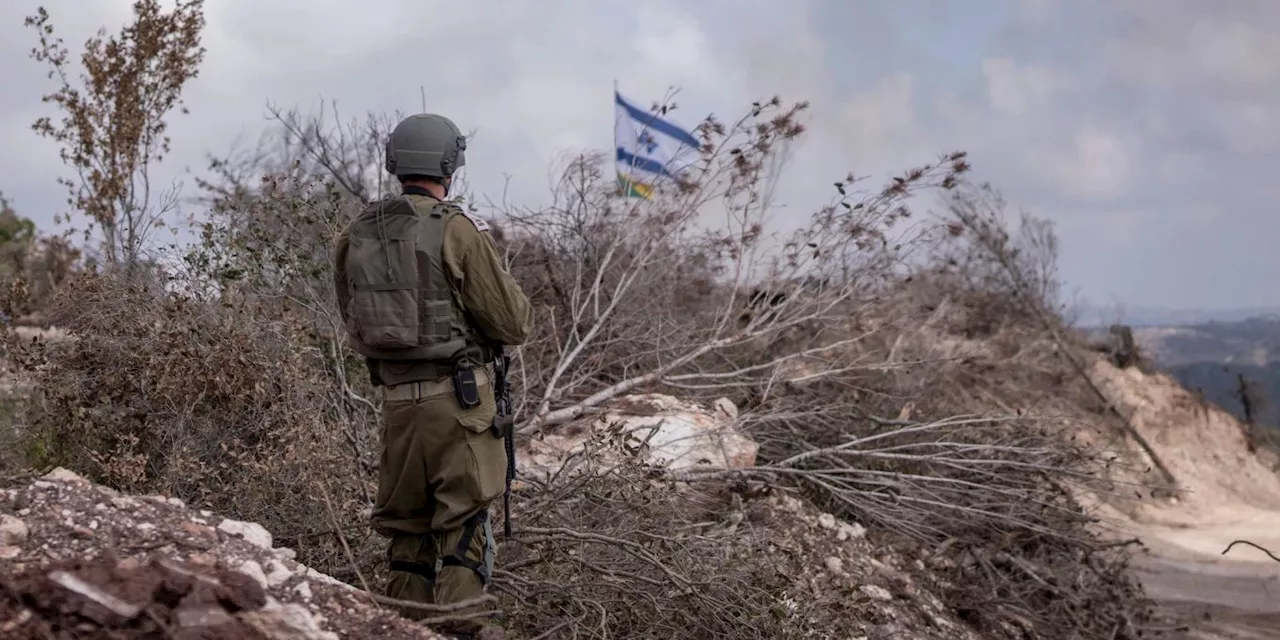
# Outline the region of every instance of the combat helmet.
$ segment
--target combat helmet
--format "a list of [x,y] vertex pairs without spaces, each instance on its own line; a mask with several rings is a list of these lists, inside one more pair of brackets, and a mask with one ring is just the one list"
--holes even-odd
[[391,133],[387,140],[385,169],[396,176],[419,175],[447,179],[465,164],[466,141],[459,128],[448,118],[435,114],[417,114],[402,120]]

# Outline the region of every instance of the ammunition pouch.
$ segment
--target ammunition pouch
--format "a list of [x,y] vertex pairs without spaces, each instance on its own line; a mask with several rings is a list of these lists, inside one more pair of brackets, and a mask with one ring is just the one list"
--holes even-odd
[[515,420],[513,415],[506,415],[500,412],[495,416],[491,430],[495,437],[506,439],[512,437]]

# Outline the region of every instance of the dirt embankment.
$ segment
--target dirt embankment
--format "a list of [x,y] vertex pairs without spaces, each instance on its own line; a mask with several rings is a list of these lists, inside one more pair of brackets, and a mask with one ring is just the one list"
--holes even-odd
[[1100,503],[1099,512],[1117,537],[1137,537],[1147,550],[1138,557],[1135,568],[1149,594],[1181,618],[1174,621],[1188,638],[1255,639],[1280,637],[1280,564],[1264,551],[1280,552],[1280,459],[1270,451],[1250,447],[1246,428],[1231,415],[1202,401],[1166,374],[1146,374],[1134,368],[1121,370],[1099,359],[1090,371],[1095,382],[1148,441],[1178,482],[1178,493],[1171,497],[1151,494],[1140,485],[1150,481],[1150,462],[1133,447],[1122,448],[1117,462],[1115,496]]

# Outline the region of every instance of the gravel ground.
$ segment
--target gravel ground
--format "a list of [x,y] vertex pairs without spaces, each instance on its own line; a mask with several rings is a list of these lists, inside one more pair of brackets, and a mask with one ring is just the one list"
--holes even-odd
[[366,594],[295,562],[292,550],[272,547],[271,535],[261,527],[191,510],[172,498],[127,496],[87,482],[69,471],[58,470],[24,488],[0,491],[0,638],[280,638],[301,639],[376,638],[380,640],[437,639],[442,637],[386,608],[373,604]]

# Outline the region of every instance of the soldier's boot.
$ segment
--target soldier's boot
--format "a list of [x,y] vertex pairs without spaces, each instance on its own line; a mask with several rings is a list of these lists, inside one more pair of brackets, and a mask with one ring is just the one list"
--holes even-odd
[[[441,565],[435,584],[435,602],[439,604],[457,603],[482,596],[491,580],[496,546],[487,509],[482,509],[466,521],[462,528],[445,532],[440,538]],[[505,637],[500,627],[485,623],[483,617],[455,622],[441,628],[441,631],[452,633],[461,638],[477,638],[500,640]],[[462,609],[455,613],[463,615],[489,609],[488,605],[481,604]]]
[[[434,605],[436,584],[439,541],[435,535],[420,536],[400,535],[393,538],[388,548],[389,576],[386,591],[387,596],[396,599]],[[402,606],[400,614],[407,618],[416,620],[433,615],[422,610]]]

